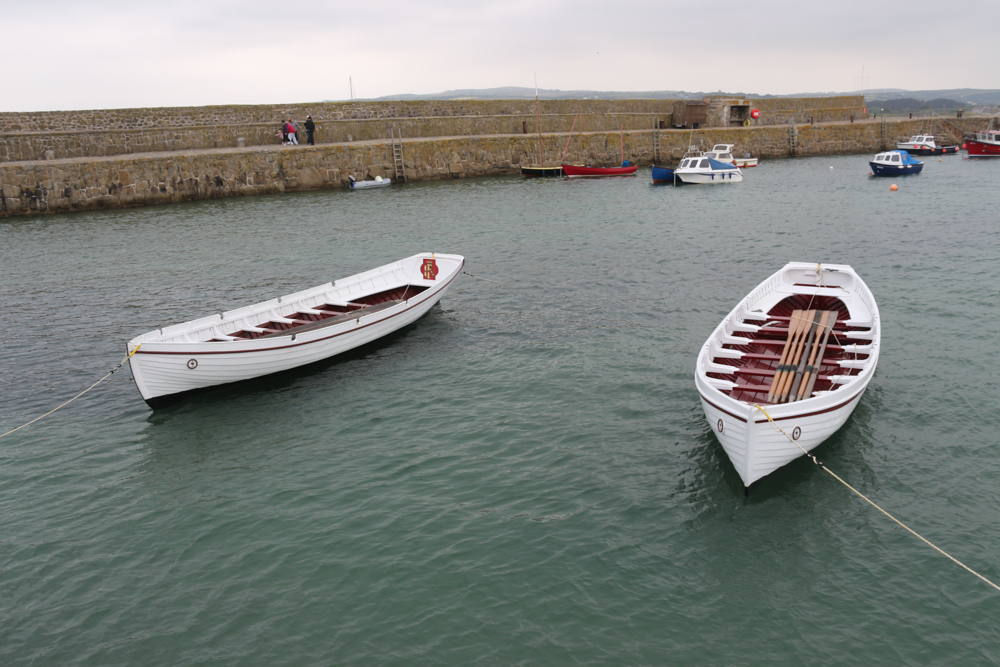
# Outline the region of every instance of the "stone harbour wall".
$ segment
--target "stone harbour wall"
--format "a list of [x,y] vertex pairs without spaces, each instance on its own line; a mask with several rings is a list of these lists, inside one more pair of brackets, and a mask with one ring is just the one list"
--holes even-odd
[[[251,105],[15,113],[0,113],[0,162],[124,155],[135,153],[275,145],[282,120],[296,118],[303,139],[305,114],[311,114],[318,126],[317,143],[334,143],[388,138],[393,127],[408,138],[538,133],[539,113],[533,100],[454,101],[362,102],[319,103],[310,105]],[[547,100],[539,103],[542,132],[568,132],[575,122],[575,131],[647,130],[657,125],[672,126],[673,100]],[[725,119],[730,103],[748,104],[761,110],[761,117],[750,122],[755,126],[803,122],[829,122],[862,116],[862,96],[823,98],[735,99],[716,96],[709,97],[717,127],[731,124]]]
[[[257,124],[71,132],[37,132],[0,135],[0,162],[125,155],[135,153],[206,149],[230,147],[280,145],[279,122]],[[406,138],[417,138],[486,135],[533,134],[537,140],[539,116],[530,115],[453,116],[436,117],[317,121],[316,142],[320,144],[389,139],[392,130]],[[651,129],[661,121],[669,125],[672,113],[621,112],[608,114],[549,114],[540,116],[542,132],[583,132]],[[305,144],[306,134],[300,121],[299,142]]]
[[[391,145],[388,141],[285,149],[235,149],[227,152],[165,154],[95,160],[59,160],[36,163],[0,165],[0,216],[125,207],[267,193],[347,187],[349,175],[361,180],[382,176],[394,177]],[[407,179],[423,180],[517,173],[517,165],[537,151],[537,137],[518,135],[501,137],[470,137],[430,140],[408,140],[404,145]],[[601,154],[608,141],[618,145],[618,133],[583,135],[580,142],[588,156]]]
[[[382,101],[327,102],[285,105],[243,105],[68,111],[0,112],[0,134],[35,132],[101,131],[153,128],[272,124],[290,118],[301,124],[309,114],[318,123],[337,120],[420,118],[452,116],[536,115],[535,100],[450,100],[446,101]],[[673,100],[641,100],[542,100],[539,104],[542,115],[553,114],[668,113],[672,111]]]
[[[126,207],[226,197],[346,187],[349,175],[361,180],[380,176],[394,178],[391,142],[378,139],[297,147],[264,146],[228,147],[211,150],[172,151],[127,155],[0,163],[0,217]],[[968,116],[962,119],[865,121],[682,130],[625,130],[624,135],[625,157],[636,164],[671,163],[693,145],[706,150],[716,143],[735,143],[735,154],[771,159],[813,155],[874,153],[916,133],[931,132],[957,144],[963,133],[985,128],[991,118]],[[518,133],[404,139],[403,146],[406,179],[412,181],[517,174],[519,166],[538,162],[538,135]],[[578,126],[570,138],[568,130],[543,134],[545,165],[557,165],[569,138],[568,162],[605,166],[620,164],[620,131],[581,131]],[[654,135],[659,137],[659,153],[654,154]],[[567,113],[559,123],[573,122]]]

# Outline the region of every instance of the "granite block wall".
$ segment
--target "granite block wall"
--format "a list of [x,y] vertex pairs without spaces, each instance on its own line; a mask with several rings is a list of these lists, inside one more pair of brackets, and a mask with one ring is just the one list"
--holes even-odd
[[[69,158],[44,161],[0,163],[0,217],[148,205],[200,199],[346,187],[349,175],[362,179],[386,176],[394,178],[391,144],[386,140],[374,140],[303,147],[272,146],[164,152],[99,158]],[[836,154],[872,154],[916,133],[931,132],[959,142],[962,134],[984,128],[991,120],[985,116],[959,119],[887,121],[875,121],[658,131],[660,142],[659,162],[668,162],[680,157],[691,144],[707,149],[716,143],[733,143],[736,155],[751,154],[764,160],[797,156]],[[538,163],[538,136],[531,133],[409,139],[402,143],[408,181],[516,174],[520,165]],[[620,164],[619,131],[574,133],[569,143],[568,162],[607,166]],[[654,130],[630,130],[624,133],[625,158],[644,166],[654,160]],[[566,132],[543,135],[546,163],[556,164],[570,136]]]
[[[200,150],[244,146],[280,145],[278,121],[269,123],[61,132],[23,132],[0,135],[0,162],[125,155],[137,153],[188,150]],[[321,144],[388,139],[393,128],[405,138],[519,134],[537,135],[540,119],[543,133],[605,131],[650,129],[661,120],[669,125],[671,113],[622,113],[608,114],[559,114],[535,115],[443,116],[432,117],[317,121],[316,142]],[[300,123],[299,142],[305,144],[305,132]]]

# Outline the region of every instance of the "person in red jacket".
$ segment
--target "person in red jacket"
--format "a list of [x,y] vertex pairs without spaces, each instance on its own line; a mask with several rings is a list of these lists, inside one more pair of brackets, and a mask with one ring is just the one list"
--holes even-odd
[[292,119],[289,119],[287,123],[287,128],[289,141],[294,145],[298,145],[296,134],[297,134],[297,129]]

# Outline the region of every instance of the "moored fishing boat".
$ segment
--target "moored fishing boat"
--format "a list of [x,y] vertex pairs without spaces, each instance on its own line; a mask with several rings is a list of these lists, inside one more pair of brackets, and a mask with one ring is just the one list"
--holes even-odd
[[995,130],[989,129],[984,131],[971,134],[966,136],[964,147],[966,148],[968,157],[1000,157],[1000,130]]
[[735,144],[715,144],[711,150],[703,153],[704,156],[723,162],[735,163],[732,153],[732,150]]
[[869,163],[874,176],[889,176],[913,174],[921,173],[924,163],[915,159],[905,150],[895,150],[877,154]]
[[557,177],[563,175],[563,171],[561,166],[542,166],[532,165],[530,166],[524,166],[520,167],[520,172],[522,176],[529,177]]
[[[695,378],[706,418],[746,487],[821,444],[843,425],[858,404],[875,371],[879,355],[880,335],[879,311],[870,289],[850,266],[791,262],[761,283],[726,316],[705,343],[698,356]],[[789,437],[776,430],[779,426]]]
[[563,164],[561,167],[565,176],[574,177],[624,176],[636,174],[639,165],[629,165],[626,160],[623,165],[619,167],[597,167],[578,165]]
[[909,140],[904,142],[896,142],[896,149],[905,150],[914,155],[940,155],[957,153],[959,148],[957,145],[943,146],[938,147],[934,135],[912,135]]
[[[570,177],[628,176],[635,174],[639,165],[631,165],[629,161],[625,159],[624,142],[624,132],[620,123],[620,137],[621,167],[595,167],[587,165],[572,165],[564,163],[561,166],[564,175]],[[561,159],[565,160],[576,119],[575,119]]]
[[757,166],[758,162],[758,158],[751,158],[748,153],[743,157],[738,157],[734,156],[733,151],[735,144],[715,144],[711,150],[704,153],[705,156],[722,162],[731,162],[740,168],[753,167]]
[[706,156],[684,158],[674,172],[677,179],[686,184],[709,184],[733,182],[739,182],[743,180],[742,172],[732,162],[722,162]]
[[557,177],[563,175],[562,167],[550,165],[545,165],[544,154],[544,147],[542,137],[541,127],[540,104],[536,79],[535,87],[536,89],[536,116],[538,125],[539,147],[539,163],[531,165],[525,165],[520,167],[520,172],[522,176],[531,178],[544,177]]
[[655,165],[651,165],[652,183],[657,184],[674,183],[675,179],[674,174],[676,167],[667,167]]
[[465,263],[460,255],[422,253],[353,276],[257,304],[152,331],[128,341],[129,361],[134,380],[144,400],[154,409],[170,404],[194,391],[291,369],[331,357],[375,340],[414,322],[438,302]]

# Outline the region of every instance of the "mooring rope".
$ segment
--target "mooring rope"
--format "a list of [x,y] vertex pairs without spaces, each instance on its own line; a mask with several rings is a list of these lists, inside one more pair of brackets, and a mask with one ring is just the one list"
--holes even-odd
[[0,435],[0,438],[7,436],[40,420],[52,414],[85,394],[109,377],[121,367],[139,348],[141,344],[135,347],[117,366],[99,380],[78,394],[52,410],[25,424]]
[[499,281],[493,280],[475,275],[467,272],[468,271],[463,270],[462,273],[471,277],[505,286],[508,284]]
[[925,538],[888,512],[829,469],[812,454],[805,449],[778,425],[774,421],[764,408],[758,404],[752,405],[762,412],[768,420],[771,428],[782,434],[818,466],[828,473],[838,481],[887,517],[926,544],[950,560],[998,591],[1000,591],[1000,586],[955,558]]

